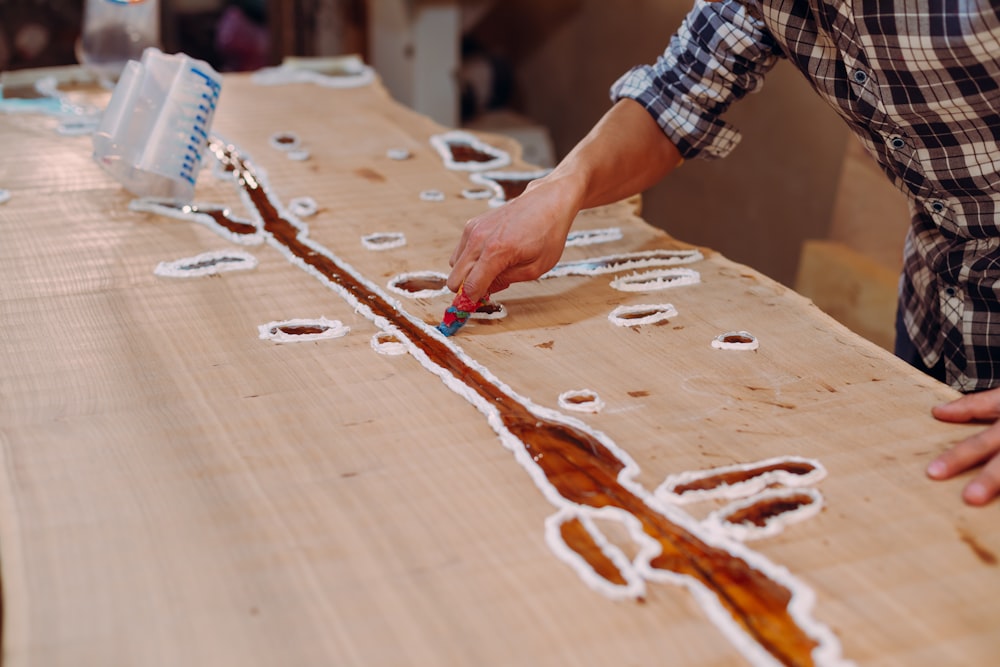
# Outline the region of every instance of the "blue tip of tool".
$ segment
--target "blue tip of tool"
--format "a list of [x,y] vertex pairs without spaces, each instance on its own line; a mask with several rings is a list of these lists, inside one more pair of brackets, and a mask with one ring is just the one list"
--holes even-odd
[[446,337],[451,337],[460,330],[465,322],[456,321],[452,324],[448,325],[443,322],[437,325],[436,329]]

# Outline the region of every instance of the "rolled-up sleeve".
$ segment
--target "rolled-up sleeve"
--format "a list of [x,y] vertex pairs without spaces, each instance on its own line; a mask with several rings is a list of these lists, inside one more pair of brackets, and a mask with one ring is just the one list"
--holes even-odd
[[773,39],[761,20],[750,15],[744,6],[734,0],[710,3],[698,0],[655,64],[636,67],[624,74],[610,89],[613,102],[627,97],[638,102],[651,114],[685,159],[724,157],[739,143],[739,130],[719,118],[731,103],[760,88],[765,74],[773,67],[780,54]]

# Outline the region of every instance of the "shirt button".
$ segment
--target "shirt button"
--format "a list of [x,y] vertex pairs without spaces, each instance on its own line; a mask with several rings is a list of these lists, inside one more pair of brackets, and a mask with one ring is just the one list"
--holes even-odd
[[859,84],[864,84],[868,79],[867,73],[861,70],[856,70],[853,75],[854,81]]
[[904,140],[901,137],[895,136],[889,139],[889,144],[893,149],[898,150],[904,148],[906,144]]
[[949,297],[953,297],[955,296],[957,292],[956,288],[952,286],[949,286],[944,289],[945,294]]
[[940,201],[935,201],[931,203],[931,207],[934,212],[939,213],[943,212],[946,206]]

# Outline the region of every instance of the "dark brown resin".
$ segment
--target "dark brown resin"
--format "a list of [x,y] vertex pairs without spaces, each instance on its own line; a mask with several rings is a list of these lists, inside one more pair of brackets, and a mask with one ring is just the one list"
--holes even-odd
[[180,270],[187,271],[193,271],[204,268],[215,266],[219,264],[232,263],[238,263],[246,261],[246,260],[240,257],[222,256],[203,260],[190,264],[188,264],[178,267]]
[[527,178],[496,178],[490,179],[495,181],[500,187],[504,194],[504,199],[508,201],[515,198],[523,193],[531,181],[535,180],[535,177]]
[[754,342],[754,338],[748,335],[736,334],[730,334],[722,337],[721,342],[732,344],[748,344]]
[[681,494],[693,491],[710,490],[725,485],[732,485],[749,481],[768,472],[783,472],[795,475],[804,476],[816,470],[814,465],[807,462],[786,461],[777,463],[726,472],[712,475],[676,486],[671,491],[676,494]]
[[394,281],[393,286],[403,291],[414,293],[427,290],[436,291],[444,289],[447,283],[446,277],[434,276],[412,276],[399,281]]
[[475,312],[478,314],[489,315],[495,315],[500,313],[504,310],[501,304],[493,302],[488,302],[478,307]]
[[280,325],[270,329],[270,334],[275,335],[281,332],[290,335],[296,336],[321,334],[331,329],[330,327],[322,325]]
[[238,219],[232,216],[229,209],[221,206],[201,205],[189,205],[191,206],[181,207],[180,210],[196,214],[204,215],[210,217],[215,223],[233,233],[239,235],[248,235],[256,233],[258,230],[257,226],[248,221]]
[[480,162],[488,162],[497,158],[497,156],[475,148],[471,145],[466,143],[450,143],[448,146],[452,156],[453,161],[457,163]]
[[647,310],[636,311],[630,312],[626,312],[618,314],[617,317],[624,320],[640,319],[664,313],[666,311],[662,309],[649,309]]
[[748,523],[760,527],[766,526],[771,520],[780,515],[797,509],[801,507],[811,505],[814,501],[814,497],[803,493],[766,498],[761,499],[748,506],[732,512],[725,517],[725,521],[733,524]]
[[[650,563],[654,567],[693,577],[714,593],[733,619],[762,647],[783,665],[813,665],[811,654],[817,643],[800,628],[787,609],[792,595],[786,587],[723,548],[711,546],[646,503],[644,499],[623,485],[617,477],[626,465],[593,434],[563,422],[541,416],[469,365],[446,341],[428,331],[358,279],[332,256],[319,253],[299,237],[298,228],[282,214],[255,176],[251,166],[231,149],[215,141],[209,145],[220,160],[234,165],[238,183],[263,220],[263,230],[269,241],[285,250],[371,312],[372,316],[385,318],[431,362],[456,378],[498,412],[504,428],[520,442],[526,453],[565,502],[588,508],[617,507],[637,518],[644,532],[659,544],[662,552]],[[609,562],[587,531],[570,527],[562,533],[565,543],[610,581],[617,581],[607,566]]]

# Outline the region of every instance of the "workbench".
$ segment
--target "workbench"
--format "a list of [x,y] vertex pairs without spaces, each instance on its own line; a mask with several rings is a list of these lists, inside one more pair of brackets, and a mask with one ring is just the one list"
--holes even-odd
[[[0,184],[11,196],[0,208],[0,538],[4,666],[262,665],[679,665],[807,664],[892,666],[990,665],[1000,660],[1000,504],[970,509],[959,500],[963,481],[929,482],[924,467],[935,455],[983,426],[937,423],[929,408],[957,395],[832,320],[795,292],[706,248],[693,248],[641,219],[638,198],[583,212],[573,227],[607,242],[567,247],[563,262],[675,252],[698,282],[615,289],[612,280],[651,269],[623,261],[618,272],[578,272],[516,285],[495,296],[507,317],[473,320],[447,341],[433,333],[451,294],[400,295],[387,285],[400,277],[442,275],[465,222],[491,204],[461,194],[473,187],[469,171],[448,168],[430,138],[450,130],[391,101],[379,82],[344,89],[305,84],[263,86],[244,74],[226,76],[213,129],[221,162],[201,169],[194,202],[203,211],[224,211],[254,228],[248,234],[144,207],[93,162],[88,136],[61,136],[45,114],[0,115]],[[727,511],[747,506],[740,490],[794,504],[785,524],[723,526]],[[732,483],[719,494],[681,491],[712,473],[735,473],[761,484]],[[158,266],[211,268],[206,254],[244,269],[188,276],[157,274]],[[531,172],[509,140],[484,135],[478,139],[513,155],[507,170]],[[717,349],[720,334],[752,333],[757,349]],[[523,444],[558,422],[566,441]],[[275,138],[291,134],[308,159],[292,159]],[[293,217],[289,203],[306,196],[318,205]],[[377,249],[361,240],[390,237],[406,243]],[[754,610],[789,593],[788,608]]]

